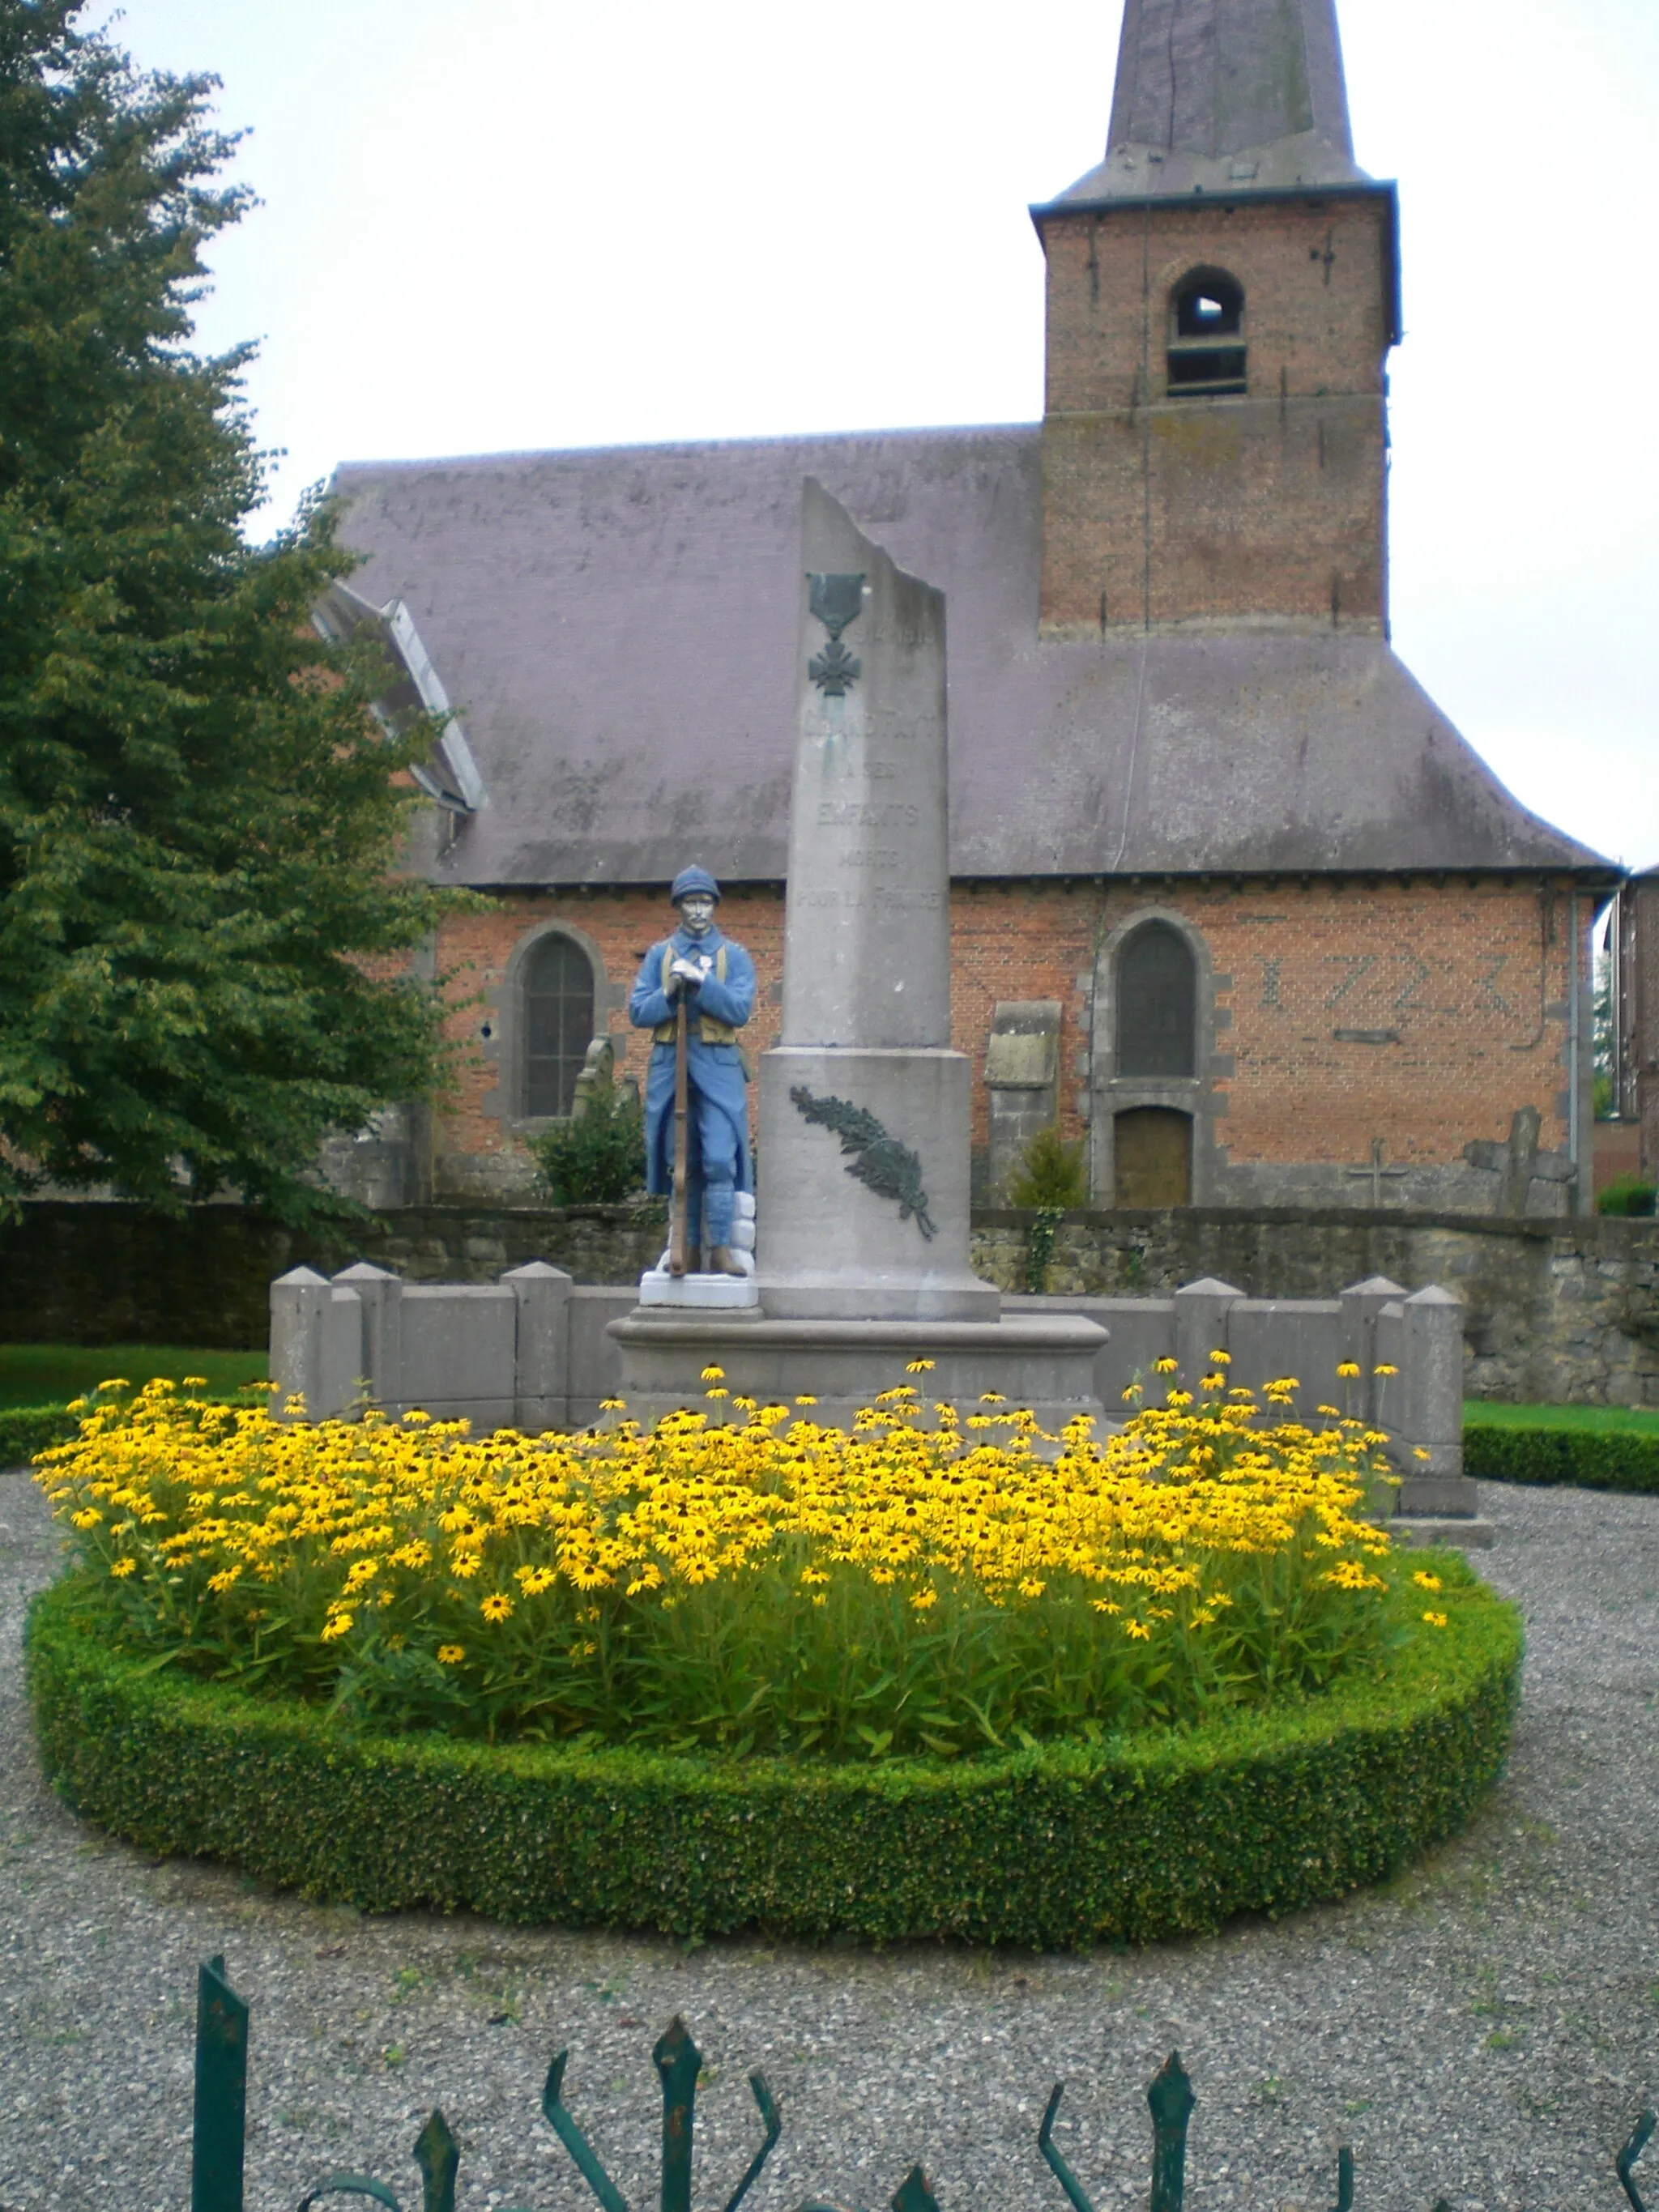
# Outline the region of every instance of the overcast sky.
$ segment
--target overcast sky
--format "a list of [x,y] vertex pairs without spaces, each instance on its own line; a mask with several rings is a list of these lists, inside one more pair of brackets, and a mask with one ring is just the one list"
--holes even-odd
[[[985,0],[885,0],[877,8],[753,0],[129,0],[115,30],[142,64],[217,72],[223,123],[251,130],[238,167],[264,203],[216,252],[217,292],[200,319],[205,343],[260,341],[249,387],[263,442],[286,452],[273,477],[273,521],[339,460],[884,427],[1034,420],[1042,411],[1042,260],[1027,213],[1100,159],[1108,118],[1121,0],[1048,0],[1039,11]],[[1655,710],[1659,568],[1659,6],[1655,0],[1340,0],[1358,159],[1401,185],[1406,339],[1393,358],[1392,581],[1395,646],[1522,801],[1600,850],[1635,866],[1659,864],[1659,711]]]

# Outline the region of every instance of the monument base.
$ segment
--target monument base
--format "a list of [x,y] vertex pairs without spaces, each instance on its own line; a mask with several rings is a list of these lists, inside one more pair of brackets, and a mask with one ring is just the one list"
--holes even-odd
[[[856,1414],[884,1390],[908,1383],[915,1387],[930,1425],[934,1400],[953,1402],[963,1414],[981,1410],[984,1394],[997,1393],[1011,1408],[1030,1408],[1051,1433],[1081,1413],[1103,1423],[1105,1413],[1095,1387],[1095,1360],[1107,1341],[1105,1330],[1081,1316],[1056,1315],[980,1322],[895,1320],[777,1319],[757,1313],[704,1313],[641,1307],[607,1328],[621,1352],[621,1389],[630,1418],[647,1426],[676,1409],[730,1413],[732,1397],[794,1407],[803,1395],[817,1401],[794,1417],[850,1430]],[[702,1370],[719,1365],[731,1398],[710,1404]],[[934,1363],[924,1374],[907,1374],[908,1364],[924,1358]]]
[[759,1308],[758,1284],[754,1277],[691,1273],[675,1278],[665,1267],[645,1271],[640,1278],[639,1294],[641,1308],[665,1309],[681,1311],[738,1310]]

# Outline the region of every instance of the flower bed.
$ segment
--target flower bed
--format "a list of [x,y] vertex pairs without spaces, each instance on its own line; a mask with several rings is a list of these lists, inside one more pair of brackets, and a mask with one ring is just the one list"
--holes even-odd
[[221,1855],[270,1879],[368,1905],[467,1905],[500,1917],[894,1936],[938,1931],[1042,1943],[1166,1934],[1340,1893],[1459,1825],[1501,1765],[1520,1658],[1517,1625],[1455,1559],[1395,1558],[1384,1532],[1356,1516],[1381,1438],[1322,1409],[1322,1429],[1289,1417],[1293,1384],[1229,1393],[1219,1359],[1196,1401],[1179,1390],[1098,1445],[1083,1425],[1047,1441],[998,1403],[924,1427],[914,1388],[889,1392],[848,1438],[777,1408],[714,1403],[645,1435],[471,1438],[421,1420],[289,1425],[154,1387],[88,1407],[78,1441],[43,1455],[40,1473],[79,1557],[32,1620],[28,1669],[47,1768],[72,1804],[149,1848]]

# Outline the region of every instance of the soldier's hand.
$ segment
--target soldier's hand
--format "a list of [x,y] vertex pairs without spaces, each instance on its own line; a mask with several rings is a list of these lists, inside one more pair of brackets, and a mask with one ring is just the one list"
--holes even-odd
[[703,971],[693,963],[682,957],[675,960],[671,966],[670,974],[671,987],[677,982],[682,988],[698,988],[703,979]]

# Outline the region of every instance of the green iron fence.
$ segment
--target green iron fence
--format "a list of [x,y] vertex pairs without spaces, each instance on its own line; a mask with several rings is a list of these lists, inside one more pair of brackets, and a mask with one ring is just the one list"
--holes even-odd
[[[191,2212],[244,2212],[244,2155],[249,2007],[229,1985],[222,1955],[199,1967]],[[663,2095],[659,2212],[690,2212],[693,2126],[702,2055],[678,2016],[653,2049]],[[1184,2212],[1188,2124],[1197,2100],[1177,2054],[1172,2052],[1147,2087],[1153,2135],[1149,2212]],[[605,2212],[631,2211],[562,2099],[568,2049],[553,2057],[543,2092],[542,2112]],[[422,2212],[455,2212],[460,2151],[441,2111],[432,2112],[412,2147],[422,2177]],[[781,2115],[763,2074],[748,2077],[763,2131],[760,2145],[723,2209],[736,2212],[757,2179],[781,2134]],[[1036,2145],[1075,2212],[1096,2212],[1095,2204],[1052,2140],[1064,2087],[1060,2082],[1052,2089]],[[338,2171],[323,2177],[297,2203],[302,2212],[330,2196],[358,2196],[403,2212],[398,2197],[386,2184],[366,2175]],[[1632,2212],[1647,2212],[1633,2170],[1656,2130],[1656,2112],[1644,2110],[1613,2166]],[[890,2200],[891,2212],[940,2212],[930,2180],[916,2165]],[[1351,2212],[1355,2201],[1353,2152],[1346,2145],[1338,2150],[1335,2212]],[[796,2212],[842,2212],[842,2208],[808,2199]],[[1443,2198],[1433,2212],[1450,2212]]]

